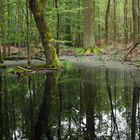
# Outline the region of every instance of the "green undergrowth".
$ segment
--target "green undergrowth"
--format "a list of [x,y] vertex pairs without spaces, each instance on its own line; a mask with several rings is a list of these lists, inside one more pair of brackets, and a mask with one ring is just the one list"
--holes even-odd
[[103,53],[103,49],[101,48],[94,47],[90,47],[88,48],[84,48],[76,54],[83,55],[97,55]]
[[71,70],[69,69],[73,68],[74,64],[72,62],[66,61],[64,63],[63,61],[63,66],[65,70]]
[[105,46],[99,47],[91,47],[87,48],[77,47],[69,47],[65,46],[60,48],[61,50],[61,52],[66,52],[66,55],[68,55],[67,51],[68,52],[70,52],[68,51],[73,52],[74,55],[97,55],[103,53],[106,47]]

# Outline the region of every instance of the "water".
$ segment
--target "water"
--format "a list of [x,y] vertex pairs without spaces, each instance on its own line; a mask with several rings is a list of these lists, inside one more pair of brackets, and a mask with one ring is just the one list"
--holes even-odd
[[127,70],[104,68],[106,67],[96,67],[92,68],[79,66],[68,66],[68,69],[60,73],[59,72],[49,73],[41,73],[28,76],[24,76],[8,75],[1,71],[0,82],[0,140],[70,140],[112,140],[140,140],[140,87],[139,85],[140,73]]

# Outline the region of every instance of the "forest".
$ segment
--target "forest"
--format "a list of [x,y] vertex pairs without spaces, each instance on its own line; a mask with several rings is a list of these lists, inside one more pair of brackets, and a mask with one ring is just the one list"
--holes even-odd
[[[69,1],[59,0],[49,1],[43,0],[38,2],[30,0],[31,1],[19,0],[9,0],[5,1],[1,0],[0,3],[1,7],[0,14],[0,29],[1,59],[7,59],[14,55],[19,56],[24,58],[28,58],[28,63],[30,63],[31,59],[40,57],[48,59],[47,56],[50,56],[45,53],[48,45],[51,44],[55,49],[57,55],[92,55],[101,54],[106,56],[112,59],[111,55],[112,56],[119,54],[118,57],[125,61],[139,61],[139,47],[134,45],[139,45],[139,39],[140,29],[139,25],[140,19],[140,4],[139,0],[126,0],[122,1],[114,0],[89,0],[85,1],[79,0]],[[52,52],[47,48],[48,53],[50,54]],[[45,45],[44,37],[47,40]],[[48,40],[52,40],[50,44]],[[45,37],[44,36],[45,32],[47,32]],[[40,13],[38,17],[37,13]]]
[[140,139],[140,0],[0,0],[0,125],[0,140],[73,140],[77,139],[82,140],[136,140]]

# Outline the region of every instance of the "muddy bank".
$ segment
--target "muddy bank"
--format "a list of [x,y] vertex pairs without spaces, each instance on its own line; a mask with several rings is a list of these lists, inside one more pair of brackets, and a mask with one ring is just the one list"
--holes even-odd
[[[104,58],[105,60],[105,56],[60,56],[60,59],[62,63],[67,61],[78,65],[82,65],[92,67],[101,66],[114,69],[136,69],[136,67],[131,65],[126,64],[128,63],[123,63],[119,61],[107,61],[105,64]],[[23,65],[27,65],[27,59],[23,59],[25,60],[15,60],[17,61],[10,60],[4,61],[4,65],[7,66],[12,66]],[[46,62],[42,60],[32,59],[31,62],[32,65],[44,64]]]

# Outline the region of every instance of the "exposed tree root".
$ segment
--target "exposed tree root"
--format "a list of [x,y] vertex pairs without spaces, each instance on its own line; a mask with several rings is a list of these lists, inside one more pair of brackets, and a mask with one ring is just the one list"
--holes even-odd
[[90,48],[85,48],[81,50],[81,51],[76,54],[80,55],[96,55],[104,52],[99,48],[95,47],[88,47]]

